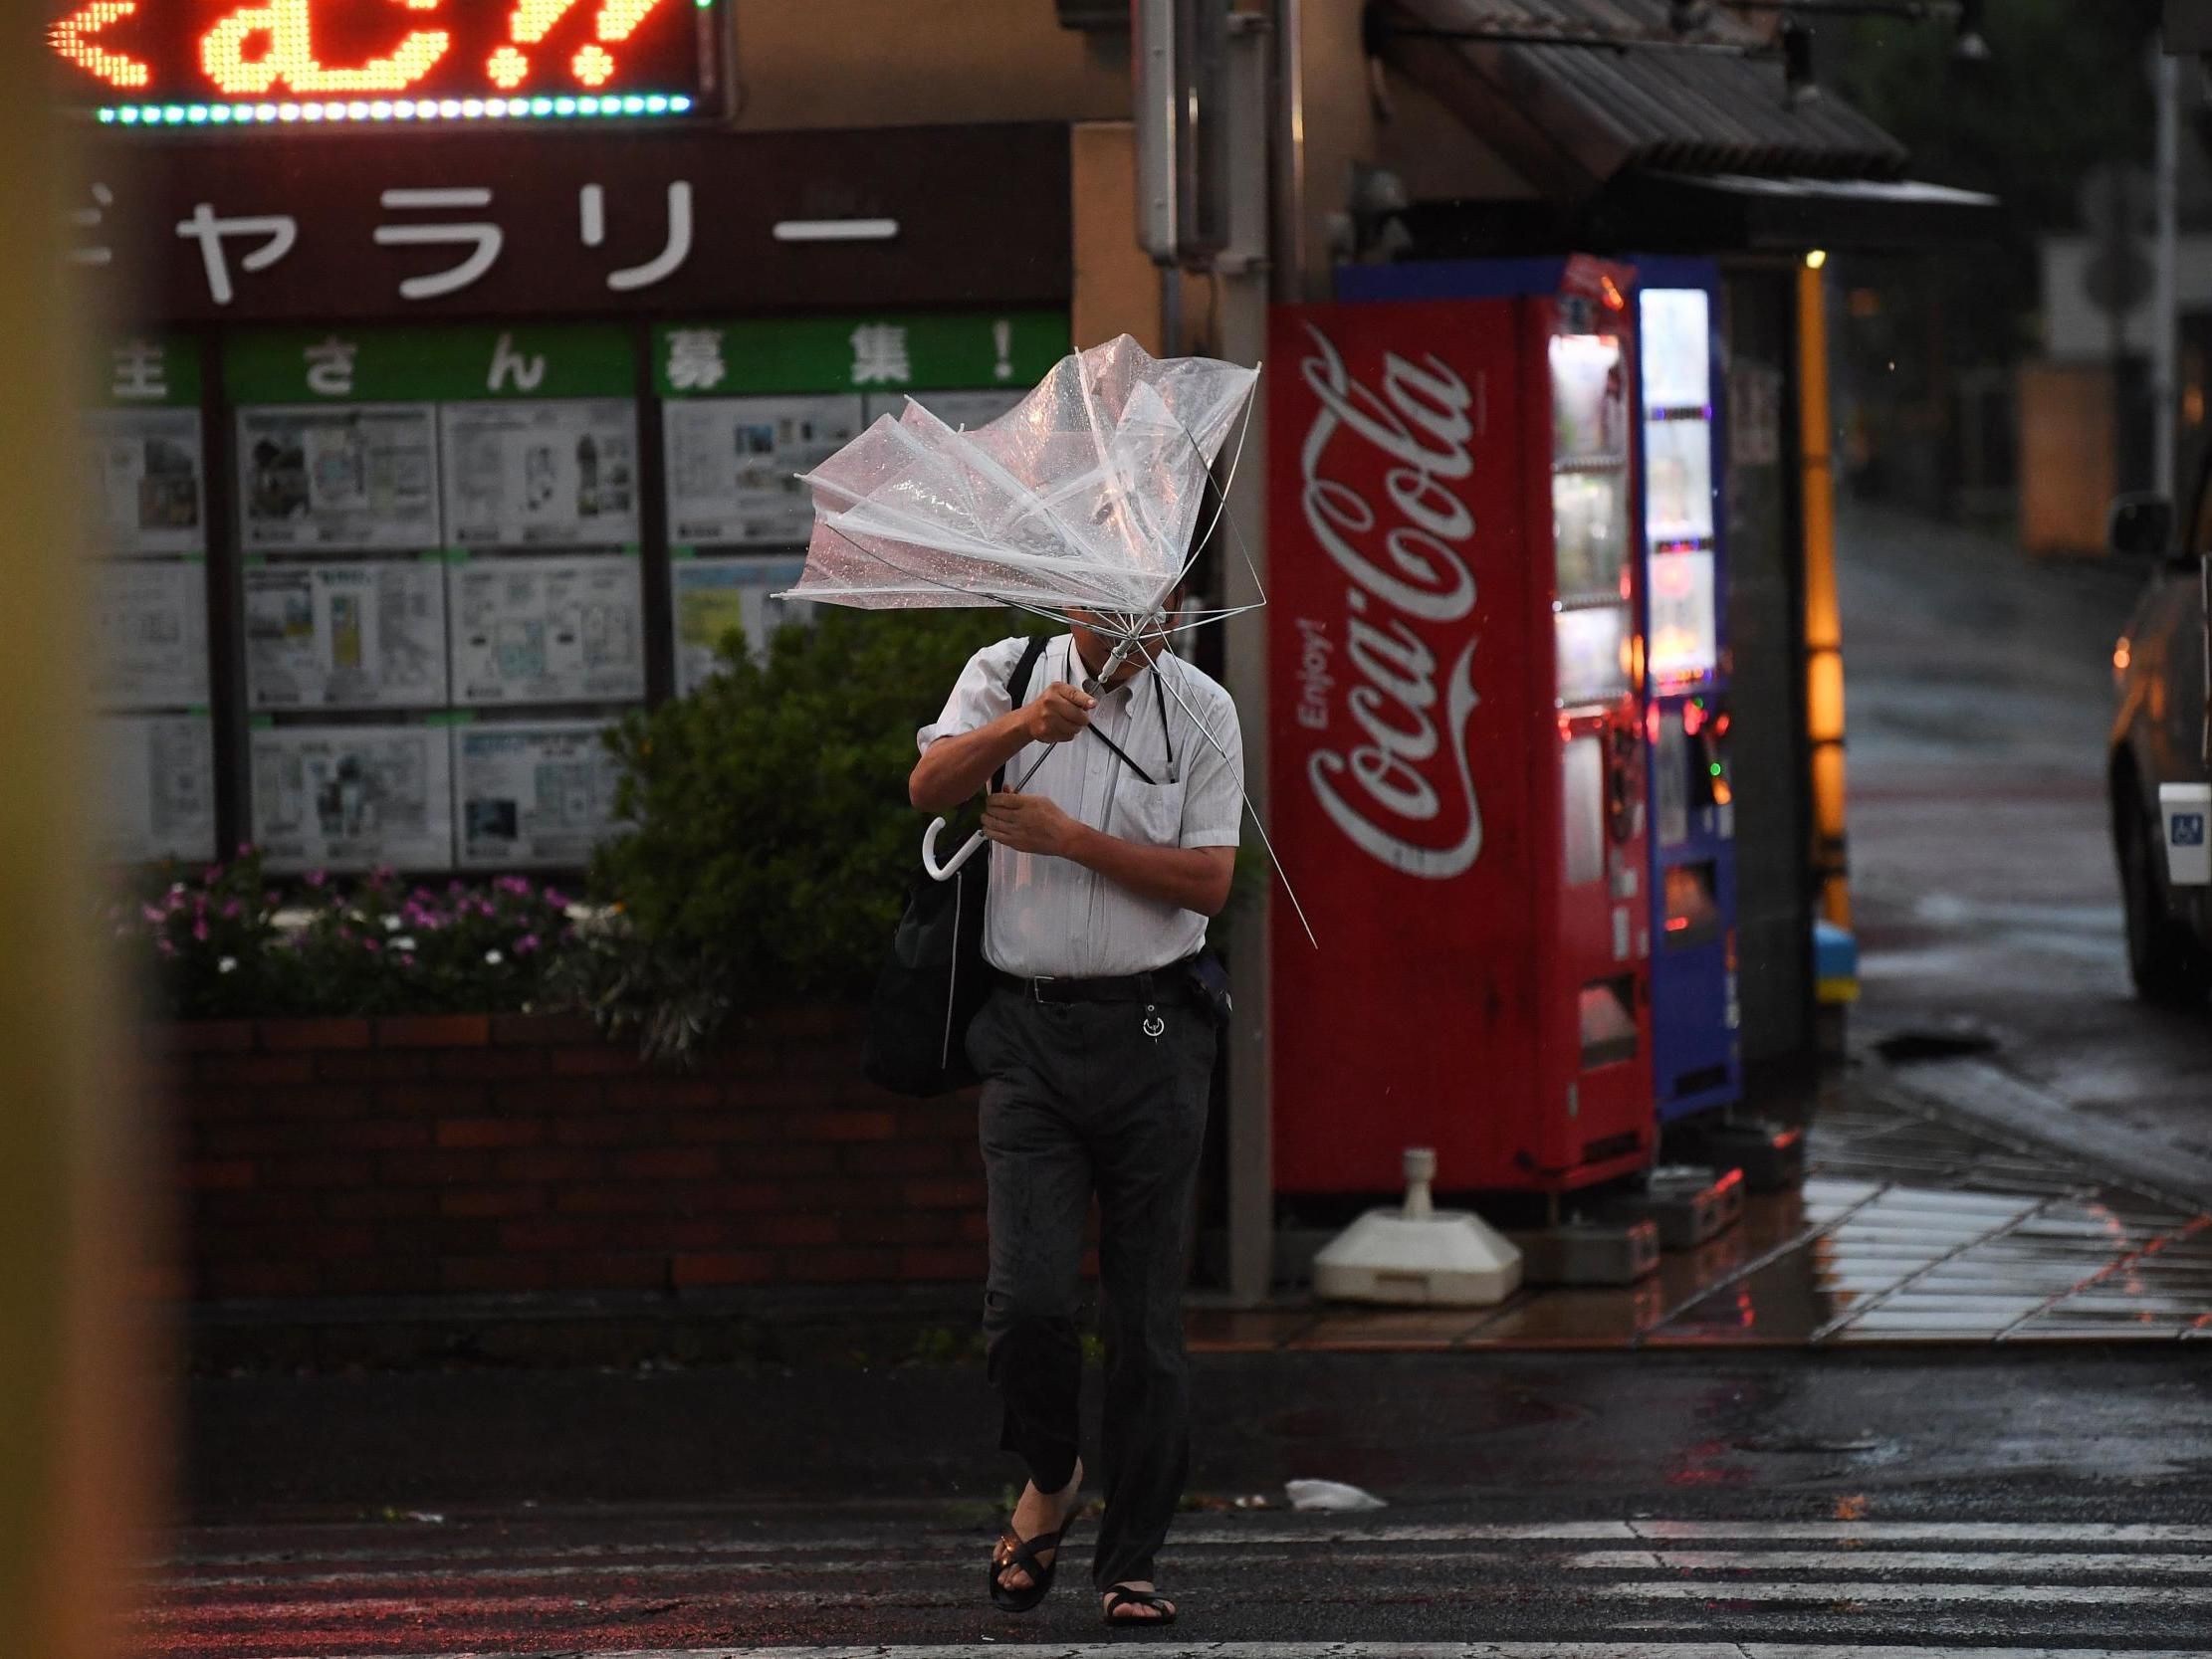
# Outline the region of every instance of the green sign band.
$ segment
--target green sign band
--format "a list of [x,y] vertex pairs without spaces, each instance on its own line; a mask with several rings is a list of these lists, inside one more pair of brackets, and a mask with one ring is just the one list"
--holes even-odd
[[637,390],[630,331],[617,326],[555,326],[406,328],[402,329],[308,329],[245,332],[225,339],[223,372],[227,397],[236,405],[337,402],[497,400],[630,396]]
[[655,389],[665,397],[860,391],[898,395],[909,391],[1004,388],[1024,392],[1071,348],[1067,314],[1051,311],[1015,311],[1006,312],[925,313],[882,312],[831,317],[666,324],[655,327],[652,346]]
[[95,374],[90,406],[111,408],[198,406],[202,392],[199,341],[191,337],[155,332],[103,336],[93,353]]

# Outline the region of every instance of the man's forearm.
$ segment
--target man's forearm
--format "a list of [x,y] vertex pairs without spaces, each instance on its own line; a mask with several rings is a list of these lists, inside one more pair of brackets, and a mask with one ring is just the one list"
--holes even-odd
[[1031,740],[1022,711],[1013,711],[975,730],[939,738],[924,751],[910,775],[910,801],[920,811],[946,813],[982,791],[994,773]]
[[1233,849],[1163,847],[1137,844],[1084,826],[1066,856],[1137,895],[1211,917],[1218,914],[1226,902],[1233,873]]

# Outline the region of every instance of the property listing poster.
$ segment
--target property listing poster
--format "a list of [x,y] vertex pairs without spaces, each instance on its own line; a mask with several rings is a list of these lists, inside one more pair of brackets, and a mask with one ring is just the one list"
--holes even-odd
[[248,549],[338,550],[381,548],[423,549],[441,546],[435,407],[428,403],[247,407],[237,414],[239,509],[243,543]]
[[642,698],[646,687],[641,560],[619,556],[471,558],[449,565],[453,698],[458,704],[480,706]]
[[442,726],[266,726],[250,733],[251,834],[274,870],[358,869],[387,865],[408,870],[450,869],[454,852],[450,730]]
[[463,868],[571,867],[585,864],[594,845],[611,830],[619,768],[603,743],[601,723],[580,722],[520,725],[477,723],[453,727],[454,767],[461,804],[460,864]]
[[249,707],[257,711],[442,706],[447,700],[446,592],[443,564],[417,561],[319,562],[251,565],[243,573]]
[[794,586],[803,570],[802,558],[722,557],[679,559],[671,562],[672,609],[675,621],[677,694],[688,695],[723,668],[719,647],[732,632],[740,633],[755,656],[765,655],[771,635],[784,625],[808,622],[816,606],[808,602],[775,599],[773,595]]
[[105,552],[121,555],[197,554],[206,551],[204,459],[200,415],[196,408],[132,408],[86,411],[82,426]]
[[808,539],[812,520],[811,496],[798,478],[847,443],[865,425],[860,395],[839,394],[795,397],[669,399],[663,406],[670,541],[678,545],[800,545]]
[[114,709],[148,709],[205,706],[210,700],[206,623],[206,575],[203,561],[175,559],[155,562],[102,561],[94,569],[94,616],[93,691],[96,707]]
[[622,545],[638,541],[636,404],[627,398],[447,403],[440,410],[447,540],[458,546]]
[[146,863],[169,859],[204,862],[216,857],[215,780],[212,719],[206,715],[114,716],[98,722],[105,781],[98,835],[98,856],[113,863]]

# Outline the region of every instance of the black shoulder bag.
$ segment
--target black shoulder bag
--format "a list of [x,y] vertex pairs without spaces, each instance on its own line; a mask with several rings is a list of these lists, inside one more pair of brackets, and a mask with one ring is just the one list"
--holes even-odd
[[[964,1053],[967,1030],[991,987],[982,945],[991,854],[986,847],[943,883],[924,874],[916,880],[872,993],[862,1054],[862,1071],[877,1086],[913,1097],[936,1096],[978,1081]],[[1021,709],[1045,640],[1033,636],[1008,681],[1010,708]],[[1003,786],[1002,766],[991,781],[994,791]]]

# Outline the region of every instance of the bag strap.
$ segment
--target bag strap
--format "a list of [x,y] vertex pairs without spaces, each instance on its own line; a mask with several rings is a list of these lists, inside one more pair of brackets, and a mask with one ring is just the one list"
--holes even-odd
[[[1047,643],[1044,636],[1034,635],[1029,638],[1017,664],[1009,676],[1007,683],[1010,707],[1017,710],[1024,706],[1035,666],[1039,660]],[[995,771],[991,786],[994,793],[1004,788],[1004,765]]]

